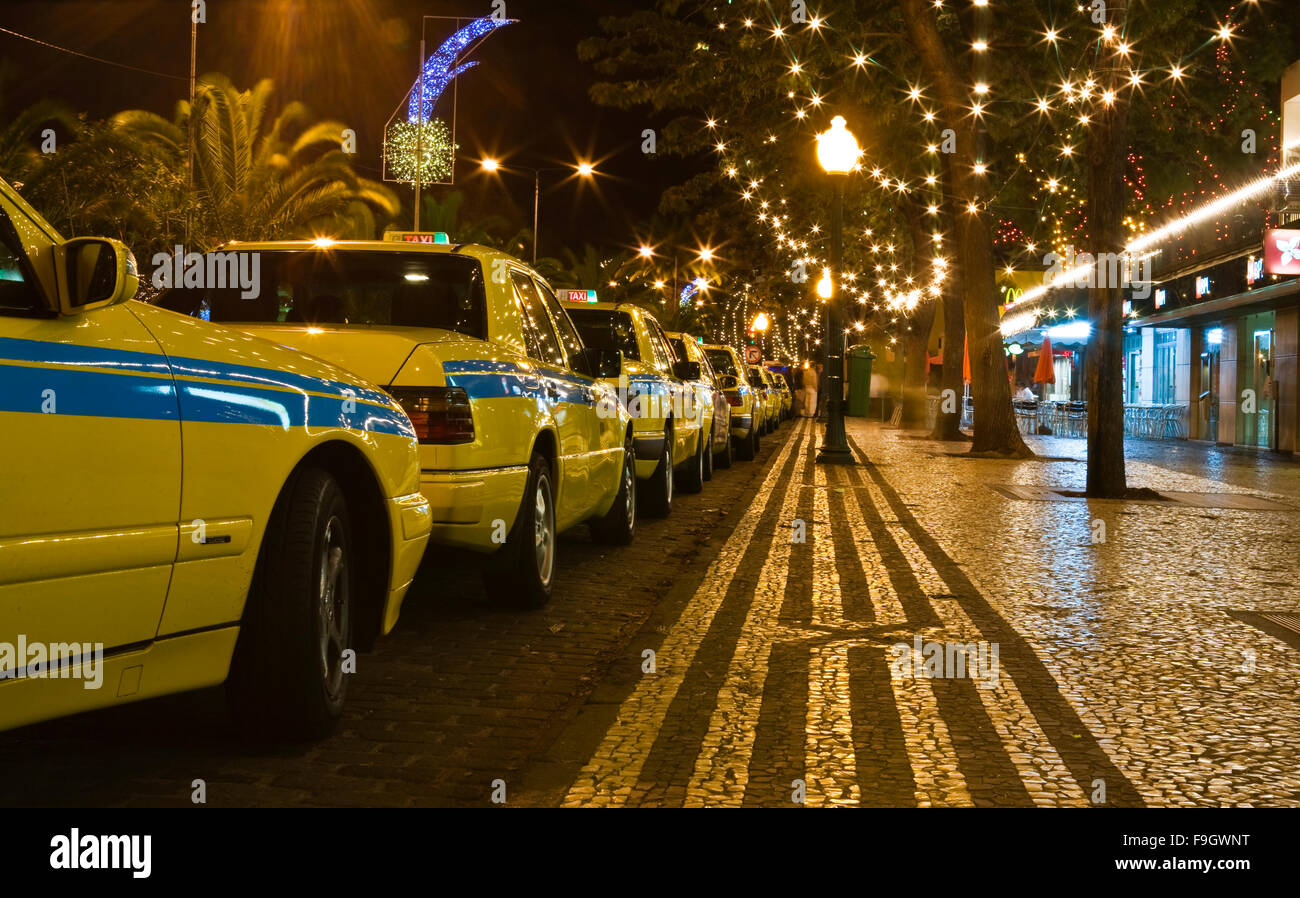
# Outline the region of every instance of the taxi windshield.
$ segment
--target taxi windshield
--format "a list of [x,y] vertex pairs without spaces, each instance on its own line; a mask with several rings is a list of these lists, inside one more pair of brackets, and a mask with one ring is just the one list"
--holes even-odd
[[[486,339],[486,300],[481,266],[475,258],[445,254],[383,251],[322,251],[313,249],[209,253],[201,273],[208,286],[170,289],[158,300],[161,307],[205,320],[222,323],[278,323],[312,325],[360,325],[441,328],[481,339]],[[241,276],[222,278],[221,274],[237,272]]]
[[602,350],[619,351],[627,358],[640,361],[640,356],[633,321],[628,313],[615,310],[576,308],[570,305],[567,309],[570,318],[578,330],[585,346]]
[[731,353],[724,349],[706,349],[705,355],[716,372],[721,375],[739,376]]

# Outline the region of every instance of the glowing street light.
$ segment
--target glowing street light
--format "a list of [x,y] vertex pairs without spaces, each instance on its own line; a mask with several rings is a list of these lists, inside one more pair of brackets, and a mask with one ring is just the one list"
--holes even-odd
[[823,444],[818,448],[817,463],[854,464],[854,458],[848,446],[844,420],[843,395],[843,372],[845,345],[845,332],[840,298],[834,285],[842,276],[843,199],[844,183],[849,173],[855,169],[862,154],[856,138],[847,128],[844,116],[834,116],[830,129],[817,136],[817,155],[819,163],[830,176],[834,186],[831,263],[818,286],[818,294],[827,300],[825,371],[827,395],[827,426]]
[[485,157],[480,162],[481,171],[494,174],[502,172],[515,173],[531,173],[534,177],[534,209],[533,226],[534,236],[532,258],[532,263],[536,266],[538,255],[540,197],[540,174],[547,172],[568,171],[575,172],[580,177],[592,180],[597,172],[591,163],[583,161],[566,168],[551,167],[547,168],[536,168],[524,166],[506,166],[493,157]]
[[834,116],[831,129],[817,136],[817,153],[819,162],[828,173],[845,175],[852,171],[860,156],[860,150],[856,138],[846,127],[846,121],[843,116]]
[[830,299],[834,292],[834,287],[830,269],[826,268],[816,286],[816,291],[818,296],[823,299]]

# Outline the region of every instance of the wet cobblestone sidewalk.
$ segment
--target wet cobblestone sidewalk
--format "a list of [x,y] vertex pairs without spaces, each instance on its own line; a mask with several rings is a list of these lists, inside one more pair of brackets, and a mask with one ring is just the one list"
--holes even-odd
[[[1261,493],[1282,500],[1268,511],[1108,502],[1023,501],[992,487],[1082,490],[1084,465],[1072,460],[1001,461],[951,457],[960,449],[858,422],[849,424],[854,450],[872,464],[840,469],[812,463],[818,429],[804,421],[777,456],[759,493],[676,622],[643,634],[623,667],[622,687],[597,694],[531,777],[529,798],[540,804],[589,805],[1291,805],[1300,803],[1299,651],[1230,615],[1236,611],[1300,610],[1295,582],[1300,502],[1288,502],[1291,491]],[[1199,475],[1185,455],[1149,448],[1130,464],[1130,485],[1207,494],[1249,494],[1239,469],[1221,482]],[[900,676],[898,661],[930,645],[996,648],[997,676]],[[1036,445],[1045,454],[1066,455],[1059,439]],[[654,650],[655,673],[643,673],[645,649]],[[1246,460],[1267,473],[1267,461]]]
[[[885,806],[1300,805],[1300,640],[1278,639],[1248,622],[1250,612],[1300,612],[1300,464],[1176,443],[1131,446],[1130,485],[1190,494],[1270,499],[1267,511],[1201,505],[1044,500],[1084,484],[1081,440],[1033,439],[1040,461],[955,458],[964,449],[853,420],[852,447],[870,463],[842,469],[813,463],[822,426],[799,420],[766,439],[758,461],[718,472],[700,496],[681,496],[667,521],[642,521],[635,545],[617,551],[591,543],[581,529],[563,539],[555,600],[540,613],[506,613],[487,606],[474,573],[431,557],[393,635],[363,657],[339,734],[312,746],[277,748],[241,743],[230,732],[219,690],[162,699],[0,734],[0,805],[190,806],[193,780],[204,780],[209,806],[491,806],[501,783],[507,806]],[[919,660],[930,647],[968,646],[963,676],[931,676]]]

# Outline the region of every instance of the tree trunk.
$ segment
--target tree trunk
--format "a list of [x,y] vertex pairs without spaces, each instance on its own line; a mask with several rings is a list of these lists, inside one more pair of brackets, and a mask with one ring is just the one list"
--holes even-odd
[[926,416],[926,380],[929,368],[928,343],[934,319],[936,302],[925,299],[912,316],[909,330],[903,335],[904,359],[903,386],[903,410],[901,424],[904,429],[924,429]]
[[1012,408],[1010,383],[997,312],[996,276],[992,245],[992,233],[985,213],[966,213],[959,216],[959,240],[962,258],[965,324],[970,356],[974,420],[972,452],[1032,457],[1032,453],[1022,439]]
[[[1089,183],[1088,187],[1089,249],[1095,258],[1094,285],[1089,291],[1089,319],[1093,325],[1086,361],[1086,379],[1088,410],[1087,495],[1100,498],[1121,498],[1127,491],[1124,451],[1124,415],[1121,373],[1123,348],[1123,287],[1113,275],[1123,273],[1125,186],[1128,108],[1120,83],[1122,59],[1112,50],[1106,60],[1105,77],[1120,99],[1100,111],[1089,138]],[[1128,0],[1114,0],[1107,21],[1124,34]],[[1107,257],[1120,259],[1119,264],[1107,264]]]
[[[948,168],[956,199],[958,261],[962,269],[963,307],[971,361],[972,391],[975,411],[973,452],[1028,457],[1033,455],[1021,437],[1011,405],[1011,393],[999,328],[992,228],[984,205],[988,200],[986,180],[974,174],[981,132],[979,122],[964,106],[971,80],[953,62],[964,54],[950,53],[937,26],[932,6],[921,0],[898,0],[919,61],[936,88],[946,123],[955,133],[957,143]],[[945,370],[949,353],[956,347],[945,347]],[[967,211],[970,203],[976,204],[976,212]]]
[[[965,327],[963,303],[962,269],[959,261],[954,260],[949,262],[943,286],[943,366],[941,376],[939,409],[931,439],[947,441],[961,441],[969,439],[960,428],[965,379],[963,369],[965,341]],[[956,219],[951,196],[951,166],[945,157],[943,185],[940,204],[943,233],[956,234]]]
[[[928,346],[937,304],[933,298],[925,296],[910,318],[910,324],[902,339],[904,357],[903,372],[901,426],[905,429],[924,429],[926,416],[926,384],[929,368]],[[930,253],[931,242],[928,237],[919,205],[904,195],[898,202],[906,217],[913,251],[912,256],[918,265],[924,265]]]

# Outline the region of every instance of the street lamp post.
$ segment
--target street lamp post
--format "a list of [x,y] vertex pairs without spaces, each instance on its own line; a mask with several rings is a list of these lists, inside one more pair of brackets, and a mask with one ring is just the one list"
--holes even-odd
[[842,267],[843,193],[845,178],[856,166],[860,153],[856,138],[847,130],[843,116],[836,116],[832,121],[832,128],[817,137],[817,155],[822,166],[831,176],[834,186],[831,259],[831,295],[827,300],[827,343],[826,354],[827,424],[824,440],[817,453],[817,463],[854,465],[855,461],[847,443],[843,403],[843,379],[845,344],[841,297]]
[[532,264],[536,266],[538,255],[540,197],[540,177],[542,173],[562,171],[574,172],[578,177],[591,178],[597,173],[591,163],[583,162],[566,168],[562,167],[536,168],[524,166],[507,166],[492,158],[486,158],[481,161],[480,166],[485,172],[530,173],[534,175],[534,199]]

